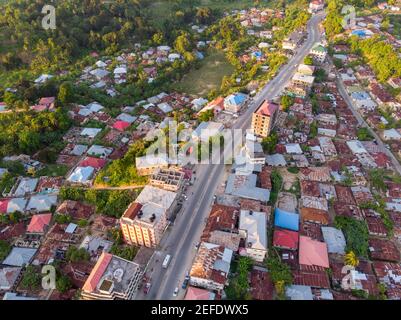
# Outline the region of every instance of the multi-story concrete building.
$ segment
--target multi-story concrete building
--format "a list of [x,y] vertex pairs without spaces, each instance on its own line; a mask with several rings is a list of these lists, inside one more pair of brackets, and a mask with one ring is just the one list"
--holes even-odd
[[130,300],[134,299],[143,276],[143,270],[138,264],[113,255],[109,253],[103,252],[86,281],[82,289],[82,299],[87,300]]
[[270,133],[273,126],[276,120],[279,108],[278,105],[271,102],[265,100],[253,114],[252,121],[252,130],[255,135],[262,137],[267,137]]
[[158,245],[168,224],[168,219],[175,205],[177,193],[161,189],[151,186],[146,186],[136,200],[127,209],[120,220],[120,224],[125,242],[129,244],[142,245],[148,247],[154,247]]
[[299,86],[308,89],[310,89],[314,83],[315,77],[297,72],[294,75],[291,82],[293,86]]
[[311,49],[310,53],[313,57],[314,60],[320,63],[322,63],[325,61],[327,54],[327,49],[323,46],[321,44],[317,44]]
[[238,113],[245,104],[247,100],[248,96],[242,93],[235,93],[237,94],[232,94],[226,97],[224,101],[224,107],[225,111],[233,113]]
[[147,176],[151,175],[155,173],[157,169],[164,169],[168,168],[169,165],[168,156],[167,154],[157,154],[153,155],[144,155],[146,156],[136,158],[136,167],[138,174],[143,176]]
[[172,169],[158,169],[155,174],[153,174],[150,180],[150,184],[161,189],[174,192],[178,192],[182,188],[184,181],[184,172],[178,170]]

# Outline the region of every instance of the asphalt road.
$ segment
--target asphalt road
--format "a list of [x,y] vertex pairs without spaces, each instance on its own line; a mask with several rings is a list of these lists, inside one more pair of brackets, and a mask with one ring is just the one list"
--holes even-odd
[[[178,215],[173,226],[168,229],[162,240],[161,244],[149,265],[147,273],[151,278],[152,286],[147,296],[140,291],[135,299],[155,299],[160,300],[183,299],[185,293],[181,286],[186,274],[189,270],[196,253],[195,245],[198,243],[211,207],[216,188],[222,183],[224,174],[229,168],[222,164],[197,165],[195,169],[197,178],[194,184],[186,193],[188,198],[184,203],[184,207]],[[271,81],[256,95],[246,111],[241,115],[233,125],[231,129],[240,129],[245,130],[250,128],[252,114],[264,99],[271,100],[280,94],[295,72],[297,67],[303,60],[315,43],[321,40],[321,36],[318,25],[324,15],[322,14],[312,16],[307,26],[308,36],[304,43],[286,65],[282,67],[276,77]],[[169,266],[166,270],[160,266],[166,254],[173,255]],[[175,287],[179,287],[179,293],[177,297],[172,297]]]

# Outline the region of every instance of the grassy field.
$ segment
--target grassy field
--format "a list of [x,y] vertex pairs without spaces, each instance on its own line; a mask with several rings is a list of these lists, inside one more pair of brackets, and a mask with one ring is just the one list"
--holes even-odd
[[215,50],[209,52],[208,56],[201,62],[201,67],[198,69],[193,69],[178,82],[174,86],[175,90],[199,96],[205,96],[210,91],[214,89],[219,89],[221,84],[222,78],[226,75],[231,75],[235,69],[233,67],[225,58],[224,52]]
[[68,167],[64,165],[51,164],[36,172],[36,176],[38,177],[43,176],[57,177],[66,175],[68,171]]

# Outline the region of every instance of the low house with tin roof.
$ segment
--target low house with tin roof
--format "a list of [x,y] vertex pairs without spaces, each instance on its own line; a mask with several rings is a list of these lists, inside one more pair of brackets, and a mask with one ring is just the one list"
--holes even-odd
[[298,248],[299,235],[298,232],[293,231],[284,229],[276,228],[274,232],[273,241],[273,246],[282,249],[295,250],[299,249]]
[[12,290],[17,283],[17,279],[18,280],[21,273],[22,268],[20,267],[15,267],[1,266],[0,269],[0,292]]
[[325,268],[329,268],[328,250],[326,243],[325,243],[311,239],[310,237],[300,236],[299,245],[299,264],[301,265],[321,267]]
[[29,248],[17,247],[13,247],[13,248],[9,254],[4,260],[2,263],[3,265],[19,267],[23,267],[28,265],[32,262],[33,257],[36,253],[37,249]]
[[234,207],[218,204],[214,204],[208,217],[203,233],[201,237],[201,241],[203,241],[221,245],[234,251],[237,252],[240,244],[241,237],[238,230],[239,218],[240,213],[238,207]]
[[241,210],[240,214],[239,225],[239,231],[241,238],[243,238],[245,242],[245,248],[240,248],[239,255],[247,256],[253,259],[258,262],[263,262],[268,252],[267,233],[267,216],[265,212],[257,212],[245,210]]
[[221,292],[226,285],[233,253],[233,251],[220,245],[204,242],[203,241],[200,245],[192,266],[190,272],[190,285],[200,287],[210,290]]
[[200,300],[215,300],[215,298],[216,294],[208,290],[200,288],[189,286],[186,293],[184,300],[193,300],[191,301]]
[[47,213],[49,214],[39,214],[33,215],[29,224],[27,228],[27,232],[29,233],[40,234],[44,234],[47,230],[50,224],[52,217],[52,213]]
[[322,232],[325,243],[326,242],[328,250],[328,253],[345,254],[346,241],[343,233],[341,230],[331,227],[322,227]]

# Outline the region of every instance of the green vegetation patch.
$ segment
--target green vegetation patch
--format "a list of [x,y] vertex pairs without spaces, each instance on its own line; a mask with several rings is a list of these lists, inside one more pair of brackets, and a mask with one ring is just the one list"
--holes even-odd
[[129,205],[139,194],[139,190],[134,191],[128,190],[101,190],[91,189],[87,190],[80,188],[73,188],[65,187],[60,190],[60,196],[62,200],[68,200],[83,201],[96,206],[96,213],[105,214],[105,215],[120,218]]
[[231,75],[234,71],[234,67],[229,63],[225,56],[224,52],[217,50],[210,50],[205,58],[200,63],[200,67],[193,69],[178,82],[173,85],[173,89],[183,92],[199,96],[205,96],[211,91],[220,89],[223,77]]
[[346,239],[347,244],[346,249],[347,252],[352,251],[359,257],[368,257],[368,246],[369,248],[368,239],[369,235],[367,225],[365,221],[359,221],[355,219],[347,217],[341,216],[337,216],[335,219],[335,226],[343,231]]

